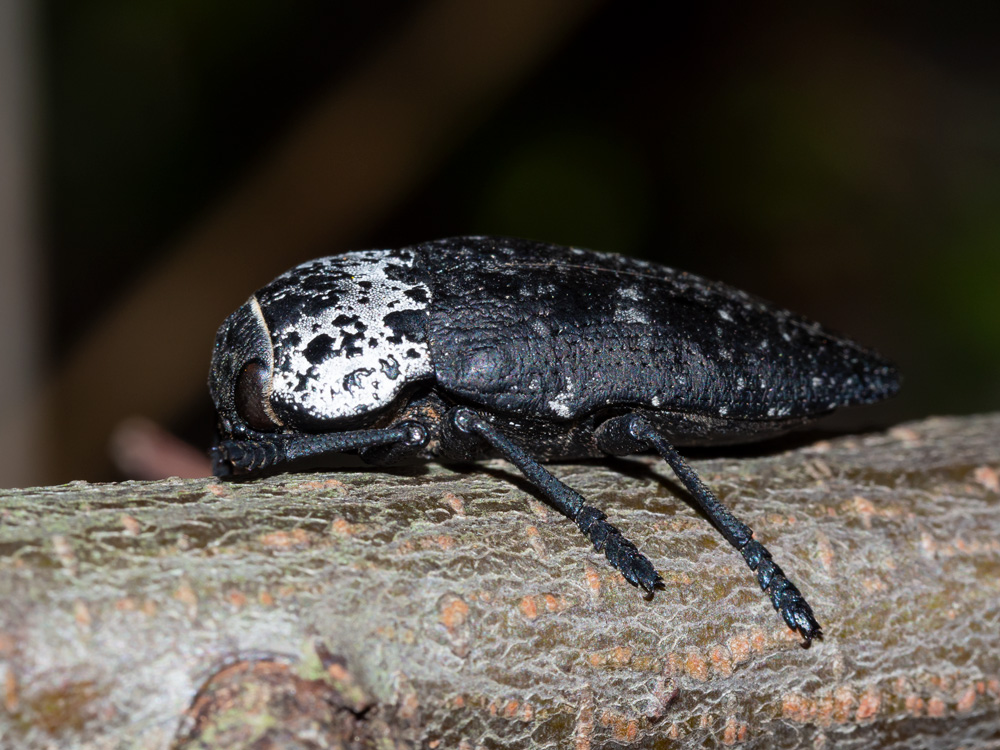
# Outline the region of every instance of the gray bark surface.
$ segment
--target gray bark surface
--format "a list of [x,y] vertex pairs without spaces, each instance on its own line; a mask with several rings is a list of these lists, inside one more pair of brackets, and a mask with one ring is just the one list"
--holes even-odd
[[780,622],[740,557],[692,510],[668,469],[653,457],[552,467],[554,472],[599,507],[654,561],[668,586],[650,602],[623,581],[570,523],[533,498],[508,464],[497,461],[459,470],[432,465],[401,471],[287,475],[241,484],[202,480],[67,485],[0,492],[0,746],[5,748],[332,747],[550,748],[803,747],[863,748],[1000,747],[1000,415],[926,420],[877,434],[839,438],[776,453],[693,460],[705,482],[752,527],[813,605],[827,637],[806,650]]

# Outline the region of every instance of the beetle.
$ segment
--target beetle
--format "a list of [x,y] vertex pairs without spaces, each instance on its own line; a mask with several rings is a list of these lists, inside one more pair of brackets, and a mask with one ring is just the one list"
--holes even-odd
[[746,525],[727,510],[678,453],[677,447],[734,443],[774,436],[844,406],[876,402],[897,392],[898,370],[881,356],[804,318],[727,285],[637,259],[511,238],[457,237],[391,250],[368,250],[317,259],[295,267],[258,291],[220,326],[215,343],[208,385],[218,415],[218,440],[212,450],[214,473],[223,478],[321,464],[335,453],[356,452],[369,464],[385,465],[408,460],[468,461],[489,455],[506,457],[556,510],[572,520],[625,579],[651,596],[664,582],[648,558],[596,509],[542,466],[542,462],[654,451],[664,458],[714,527],[744,558],[782,619],[808,644],[823,633],[808,602]]

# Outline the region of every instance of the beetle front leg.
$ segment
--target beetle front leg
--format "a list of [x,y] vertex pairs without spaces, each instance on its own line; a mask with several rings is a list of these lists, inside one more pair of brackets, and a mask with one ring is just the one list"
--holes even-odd
[[337,433],[303,434],[263,434],[253,439],[235,440],[223,440],[211,450],[214,475],[220,477],[245,474],[277,468],[295,461],[320,458],[326,455],[356,450],[361,451],[387,445],[402,445],[416,450],[426,443],[428,436],[427,429],[419,422],[407,421],[390,428],[362,430]]
[[603,551],[610,564],[620,571],[627,581],[651,594],[655,589],[663,587],[663,582],[650,561],[617,528],[607,521],[604,512],[586,504],[584,498],[550,473],[534,458],[510,440],[497,428],[473,410],[466,407],[457,407],[450,412],[451,424],[461,433],[478,437],[486,442],[517,467],[528,480],[556,510],[577,524],[580,529],[592,542],[598,551]]
[[759,542],[753,539],[752,529],[733,515],[715,496],[672,446],[648,420],[639,414],[632,414],[610,419],[597,429],[598,446],[606,452],[617,455],[636,453],[653,448],[664,458],[687,489],[698,506],[727,541],[740,552],[751,569],[755,571],[762,590],[769,594],[773,605],[789,627],[799,632],[808,646],[812,639],[822,637],[821,627],[815,619],[810,606],[794,584],[789,581],[781,569],[772,559],[771,553]]

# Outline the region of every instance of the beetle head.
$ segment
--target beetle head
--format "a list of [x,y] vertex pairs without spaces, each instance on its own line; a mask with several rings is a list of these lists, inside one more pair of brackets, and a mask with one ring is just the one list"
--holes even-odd
[[217,336],[209,383],[223,436],[244,434],[248,429],[257,432],[329,431],[365,425],[398,398],[406,386],[432,374],[425,329],[426,311],[430,300],[428,290],[414,264],[414,253],[404,250],[358,252],[310,261],[287,272],[262,289],[224,323]]

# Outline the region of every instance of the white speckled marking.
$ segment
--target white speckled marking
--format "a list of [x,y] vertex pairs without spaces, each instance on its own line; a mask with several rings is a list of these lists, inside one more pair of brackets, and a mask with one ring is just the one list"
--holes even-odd
[[[390,271],[406,278],[405,269],[413,268],[414,256],[375,250],[321,258],[292,269],[269,286],[265,304],[273,305],[288,297],[323,303],[319,311],[271,321],[275,361],[273,395],[274,402],[295,406],[314,419],[331,420],[372,412],[391,403],[406,383],[433,373],[427,343],[401,336],[387,323],[393,313],[425,312],[430,302],[430,290],[421,282],[407,283],[391,276]],[[330,282],[320,290],[299,282],[304,277]]]
[[562,392],[547,404],[550,409],[558,416],[562,418],[569,418],[571,415],[571,405],[575,398],[575,387],[572,379],[568,375],[564,379],[566,390]]

